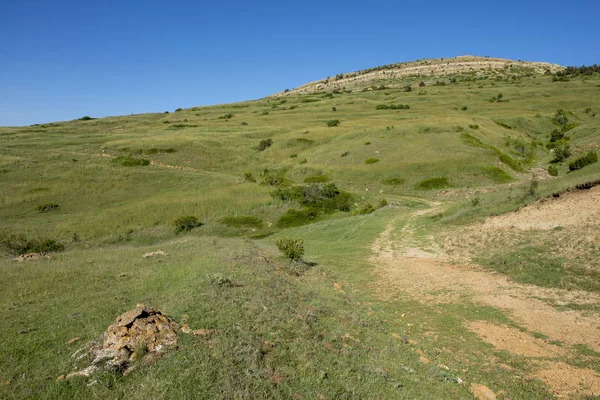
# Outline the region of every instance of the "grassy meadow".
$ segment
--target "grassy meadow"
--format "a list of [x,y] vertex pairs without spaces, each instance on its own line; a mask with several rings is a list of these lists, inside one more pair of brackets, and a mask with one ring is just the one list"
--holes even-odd
[[[479,382],[502,390],[507,399],[549,398],[553,396],[540,380],[527,379],[491,361],[523,369],[523,360],[506,352],[496,351],[463,326],[464,320],[508,321],[499,310],[471,304],[445,305],[438,309],[411,299],[383,301],[372,294],[376,276],[370,261],[372,243],[393,218],[405,218],[435,201],[442,204],[442,211],[421,221],[423,235],[468,224],[600,177],[600,162],[569,172],[569,163],[600,147],[600,75],[579,76],[554,83],[548,75],[492,73],[484,79],[469,75],[406,78],[380,82],[385,88],[356,87],[347,91],[295,95],[166,112],[0,128],[0,282],[0,398],[290,398],[301,399],[402,398],[470,398],[469,386],[457,382]],[[74,370],[72,353],[101,335],[116,317],[140,302],[162,310],[177,320],[188,314],[190,327],[216,330],[209,339],[180,335],[179,348],[126,376],[105,373],[91,385],[84,378],[55,383],[56,377]],[[51,254],[53,258],[17,263],[15,242],[54,240],[65,249]],[[276,250],[275,240],[288,235],[305,240],[305,262],[292,264]],[[548,147],[553,129],[563,129],[572,154],[557,163]],[[203,225],[176,235],[173,220],[194,215]],[[307,190],[287,200],[272,194],[279,189],[287,196],[300,184]],[[333,183],[338,197],[329,197],[318,191]],[[596,357],[577,361],[600,372]],[[160,249],[168,255],[144,259],[143,254]],[[557,167],[558,176],[547,175],[550,165]],[[378,107],[405,104],[408,109]],[[597,285],[583,285],[586,290],[597,291]]]

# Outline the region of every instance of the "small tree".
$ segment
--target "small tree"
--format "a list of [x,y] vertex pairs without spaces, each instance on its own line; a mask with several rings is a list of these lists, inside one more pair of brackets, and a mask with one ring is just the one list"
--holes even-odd
[[280,251],[288,258],[293,261],[300,260],[304,252],[304,244],[303,240],[288,237],[284,237],[277,240],[275,243]]

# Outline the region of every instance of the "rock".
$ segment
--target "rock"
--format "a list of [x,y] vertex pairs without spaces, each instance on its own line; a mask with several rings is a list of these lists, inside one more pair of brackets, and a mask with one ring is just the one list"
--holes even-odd
[[191,329],[188,324],[183,324],[182,326],[181,324],[180,330],[182,333],[186,333],[187,334],[191,333]]
[[471,393],[476,399],[481,400],[496,400],[497,398],[494,392],[490,390],[487,386],[479,384],[473,383],[472,383],[470,387],[470,391]]
[[164,251],[158,250],[153,252],[147,253],[142,256],[143,258],[147,258],[157,256],[166,256],[166,254]]
[[196,329],[198,330],[193,330],[192,333],[196,336],[200,337],[204,337],[209,336],[216,332],[216,330],[206,329]]

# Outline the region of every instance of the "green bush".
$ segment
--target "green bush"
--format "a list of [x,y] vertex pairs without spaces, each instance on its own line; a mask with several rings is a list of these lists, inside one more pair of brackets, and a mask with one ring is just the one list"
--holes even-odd
[[30,239],[21,234],[13,234],[2,237],[0,240],[0,245],[7,253],[15,255],[20,255],[30,253],[40,253],[59,252],[65,249],[64,245],[52,239],[45,238],[39,239]]
[[387,207],[389,204],[387,200],[388,199],[383,198],[381,199],[380,200],[378,204],[378,208],[380,208]]
[[288,258],[293,261],[300,260],[304,252],[304,244],[303,240],[288,237],[284,237],[277,240],[275,243],[280,251]]
[[174,229],[176,234],[182,232],[186,231],[190,231],[195,228],[204,225],[198,219],[197,217],[193,216],[182,216],[177,218],[173,221]]
[[288,187],[280,187],[270,194],[273,198],[284,201],[295,201],[304,206],[328,212],[332,212],[337,210],[346,212],[350,210],[352,202],[352,197],[350,193],[341,190],[332,182],[327,184],[321,184],[299,185]]
[[425,87],[426,85],[422,80],[419,84],[419,87]]
[[418,183],[415,187],[415,189],[420,190],[429,190],[440,189],[445,188],[449,186],[448,178],[444,177],[437,177],[433,178],[427,179]]
[[365,164],[372,164],[376,163],[380,161],[378,158],[367,158],[369,159],[365,160]]
[[558,176],[558,168],[556,166],[552,165],[551,164],[548,168],[548,171],[549,175],[554,176]]
[[78,119],[81,121],[87,121],[95,119],[96,118],[93,118],[89,116],[84,116]]
[[563,141],[559,142],[556,143],[560,143],[554,148],[554,159],[550,162],[554,163],[558,163],[563,161],[568,158],[572,154],[571,151],[569,144]]
[[224,114],[218,117],[218,119],[229,119],[235,116],[233,115],[235,114],[227,113],[225,114]]
[[329,181],[329,177],[326,175],[315,175],[307,177],[304,180],[305,183],[321,183]]
[[462,106],[461,109],[463,111],[465,111],[469,108],[466,106]]
[[597,152],[593,151],[590,151],[590,152],[583,156],[570,163],[569,166],[570,171],[572,171],[580,169],[586,166],[597,162],[598,160],[598,156]]
[[262,139],[257,147],[258,152],[263,151],[270,147],[273,143],[272,139],[268,138],[270,139]]
[[234,227],[250,227],[260,229],[263,227],[263,221],[256,217],[252,216],[231,216],[223,218],[219,221],[227,226]]
[[474,129],[472,130],[477,130],[479,129],[479,125],[475,124],[471,124],[470,126],[469,124],[469,128]]
[[335,127],[340,125],[340,120],[336,119],[331,119],[333,120],[328,120],[326,121],[326,125],[329,127]]
[[37,208],[39,212],[48,212],[57,210],[61,207],[57,204],[53,203],[48,203],[46,204],[38,205]]
[[350,151],[344,151],[341,156],[341,157],[345,157],[349,155],[350,153]]

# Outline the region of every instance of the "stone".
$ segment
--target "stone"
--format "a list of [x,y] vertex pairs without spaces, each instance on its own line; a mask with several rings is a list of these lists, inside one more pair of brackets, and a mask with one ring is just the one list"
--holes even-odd
[[481,384],[472,383],[470,387],[470,391],[471,393],[476,399],[481,400],[495,400],[497,399],[496,394],[492,391],[486,386]]
[[166,256],[166,253],[163,251],[160,250],[156,251],[144,254],[142,257],[144,258],[148,258],[156,256]]
[[193,330],[192,332],[195,336],[204,337],[209,336],[216,332],[216,330],[206,329],[196,329],[198,330]]

